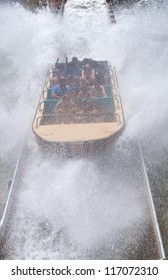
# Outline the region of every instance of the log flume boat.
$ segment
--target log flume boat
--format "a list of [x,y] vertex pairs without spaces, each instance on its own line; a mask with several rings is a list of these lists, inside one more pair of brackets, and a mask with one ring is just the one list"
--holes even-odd
[[[110,65],[107,61],[96,61],[96,67],[91,67],[92,74],[95,75],[90,85],[85,77],[82,78],[84,71],[84,66],[79,70],[78,77],[74,77],[71,73],[65,74],[68,63],[57,63],[57,67],[53,67],[48,72],[47,76],[37,108],[33,122],[32,128],[38,142],[48,149],[63,154],[69,154],[73,156],[78,154],[82,155],[100,152],[120,134],[124,127],[124,118],[115,68]],[[64,71],[64,77],[66,77],[66,86],[68,85],[70,91],[63,94],[67,97],[55,96],[53,89],[53,82],[57,71]],[[60,85],[56,85],[57,89]]]

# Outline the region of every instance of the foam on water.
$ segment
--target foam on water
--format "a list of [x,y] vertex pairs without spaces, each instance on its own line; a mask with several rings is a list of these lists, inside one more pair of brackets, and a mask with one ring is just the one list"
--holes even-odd
[[[49,259],[84,258],[100,258],[100,251],[109,243],[113,244],[113,255],[121,255],[121,251],[116,240],[121,235],[123,239],[123,232],[136,224],[140,225],[147,221],[146,214],[146,210],[143,206],[140,195],[138,190],[140,186],[133,178],[129,178],[129,171],[124,171],[127,173],[118,178],[117,166],[113,166],[112,170],[106,169],[106,172],[94,163],[87,160],[76,160],[68,162],[59,162],[50,159],[44,160],[43,156],[39,157],[39,152],[36,148],[33,153],[26,166],[26,171],[22,179],[21,186],[17,194],[17,198],[16,211],[13,217],[12,230],[8,237],[8,258],[35,259],[45,258]],[[112,252],[104,251],[104,258],[111,257]],[[141,233],[136,232],[136,239],[138,239],[144,234],[142,229]],[[126,245],[129,242],[127,237]],[[135,230],[131,230],[134,234],[135,234]],[[17,245],[14,241],[17,240]]]
[[[147,137],[150,130],[155,135],[157,126],[165,123],[165,114],[168,106],[166,101],[168,87],[166,78],[167,68],[167,39],[166,35],[167,19],[166,10],[156,10],[153,5],[149,10],[143,10],[137,6],[129,10],[118,11],[116,15],[117,24],[112,26],[108,23],[105,7],[101,1],[68,1],[63,19],[54,17],[50,12],[44,11],[34,14],[24,9],[20,6],[7,6],[1,5],[0,32],[1,41],[0,50],[0,56],[4,66],[0,71],[2,82],[0,101],[1,118],[0,123],[2,130],[0,141],[2,158],[6,154],[18,144],[26,131],[31,129],[31,123],[40,94],[47,70],[51,64],[55,61],[57,54],[61,56],[67,54],[71,57],[76,54],[79,58],[90,57],[97,59],[106,59],[116,66],[127,125],[120,142],[141,136]],[[124,167],[121,173],[115,165],[113,170],[105,171],[89,160],[81,160],[61,163],[51,159],[42,158],[34,139],[31,135],[28,139],[32,154],[27,164],[17,196],[15,213],[8,238],[6,257],[15,259],[20,258],[30,259],[51,258],[59,259],[70,258],[91,258],[102,255],[102,258],[108,258],[107,243],[111,241],[110,250],[114,250],[114,256],[122,257],[122,253],[116,245],[122,233],[131,231],[135,224],[141,224],[148,220],[138,191],[140,187],[134,178],[129,177],[129,166]],[[144,235],[144,228],[139,232],[133,233],[122,245],[123,250],[136,239],[137,241]],[[105,253],[95,252],[97,249]]]
[[[1,6],[1,11],[0,28],[1,38],[0,55],[3,62],[3,67],[0,71],[2,84],[1,91],[1,100],[0,109],[2,113],[1,124],[4,132],[1,136],[1,140],[0,141],[2,150],[11,149],[16,142],[23,136],[25,129],[25,123],[32,119],[37,102],[39,98],[42,86],[47,70],[55,59],[59,43],[56,39],[58,33],[59,34],[60,28],[57,20],[52,14],[42,13],[36,15],[24,9],[20,6],[13,7],[7,6]],[[12,141],[7,145],[6,141],[9,137]]]

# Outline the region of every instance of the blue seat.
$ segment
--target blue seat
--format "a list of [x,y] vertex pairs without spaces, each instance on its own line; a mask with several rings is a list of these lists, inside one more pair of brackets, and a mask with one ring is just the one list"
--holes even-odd
[[59,102],[60,99],[52,99],[50,100],[45,100],[44,103],[44,112],[43,110],[44,114],[47,114],[52,115],[54,112],[57,102]]
[[47,99],[53,99],[52,96],[52,88],[48,88],[47,91]]
[[103,65],[107,72],[109,66],[108,65],[108,61],[106,60],[104,61],[98,61],[99,63]]
[[107,95],[107,97],[112,97],[113,95],[112,89],[111,85],[109,86],[105,86],[105,91]]
[[111,113],[113,113],[115,108],[114,107],[114,101],[112,97],[105,97],[101,98],[96,98],[96,101],[98,105],[104,108],[106,112]]
[[107,98],[109,97],[99,97],[97,98],[81,98],[81,105],[82,103],[84,108],[85,107],[85,103],[89,101],[92,105],[94,107],[95,105],[95,108],[99,106],[103,108],[104,108],[107,113],[113,113],[115,109],[114,103],[114,99],[111,97]]

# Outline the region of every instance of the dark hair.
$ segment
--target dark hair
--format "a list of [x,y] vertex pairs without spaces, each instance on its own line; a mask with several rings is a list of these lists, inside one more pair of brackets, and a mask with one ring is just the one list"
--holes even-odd
[[88,58],[84,58],[82,61],[82,65],[90,64],[89,63],[89,59]]
[[72,62],[77,62],[78,60],[78,58],[76,57],[72,57]]

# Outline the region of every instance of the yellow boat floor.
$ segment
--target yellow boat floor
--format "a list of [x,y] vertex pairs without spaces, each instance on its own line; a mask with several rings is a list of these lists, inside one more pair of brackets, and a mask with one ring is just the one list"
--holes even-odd
[[39,126],[36,130],[37,135],[47,141],[52,142],[67,142],[88,141],[92,141],[96,140],[105,139],[118,132],[121,128],[121,127],[118,122],[114,122],[116,123],[102,123],[80,124],[69,124],[51,125]]

